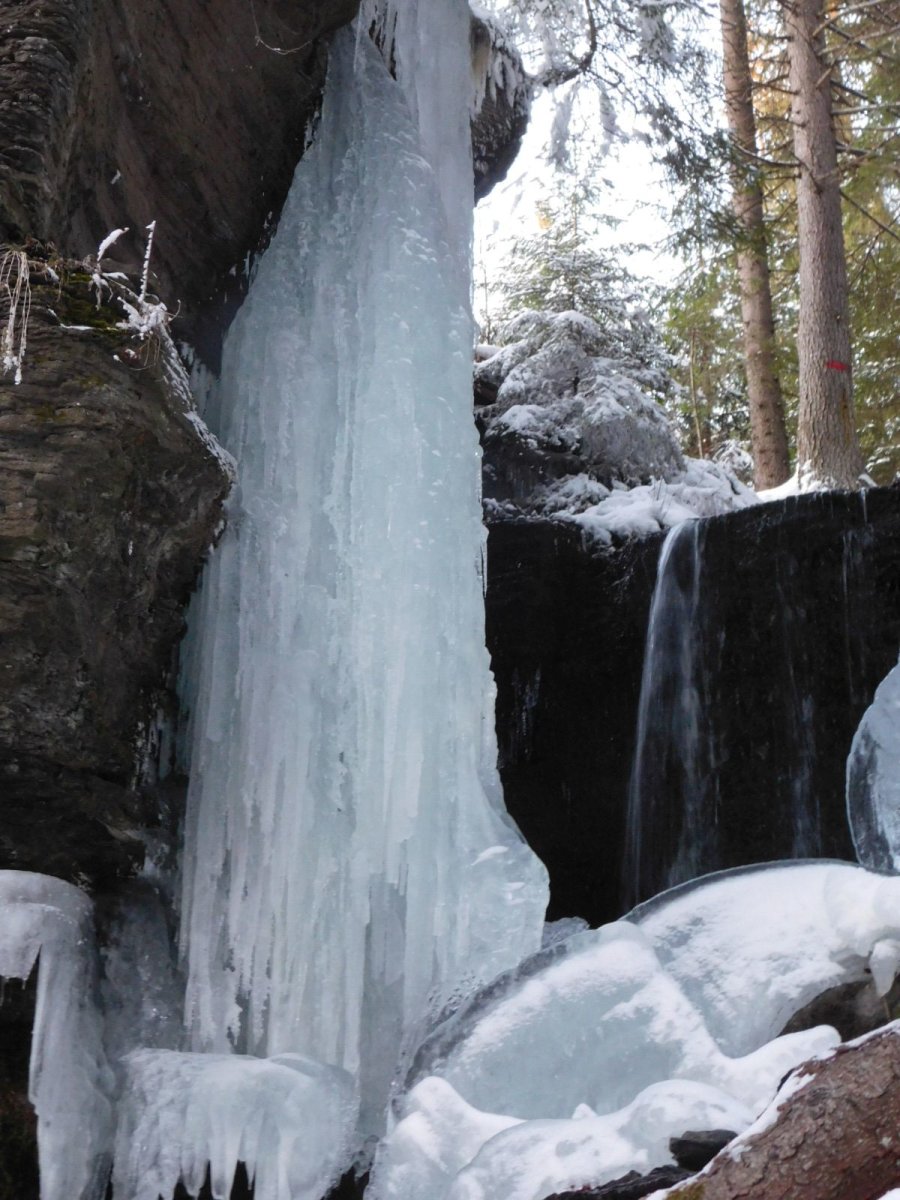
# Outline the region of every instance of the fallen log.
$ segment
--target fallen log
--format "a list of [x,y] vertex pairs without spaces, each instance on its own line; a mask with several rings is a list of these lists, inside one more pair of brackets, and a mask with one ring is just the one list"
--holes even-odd
[[654,1193],[650,1200],[779,1200],[878,1200],[900,1183],[900,1021],[838,1048],[827,1057],[804,1064],[788,1077],[771,1105],[752,1127],[720,1152],[701,1173],[667,1190]]

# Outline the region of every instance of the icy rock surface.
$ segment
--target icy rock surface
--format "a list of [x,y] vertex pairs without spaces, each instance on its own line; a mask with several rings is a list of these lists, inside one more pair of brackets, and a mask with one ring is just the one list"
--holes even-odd
[[104,1038],[110,1063],[116,1064],[129,1052],[138,1048],[180,1049],[183,1038],[184,987],[174,959],[171,933],[160,894],[148,880],[134,880],[120,886],[111,912],[104,923],[101,950],[102,977],[100,994],[104,1017]]
[[774,1036],[793,1014],[815,996],[840,983],[864,979],[874,966],[883,985],[882,959],[890,960],[900,929],[900,878],[878,876],[852,864],[810,861],[768,865],[719,873],[671,890],[639,907],[630,916],[653,945],[662,965],[704,1015],[706,1025],[719,1045],[729,1054],[743,1054]]
[[353,1082],[348,1074],[290,1053],[265,1060],[239,1055],[194,1054],[139,1049],[126,1057],[127,1086],[118,1121],[113,1186],[117,1200],[155,1200],[172,1195],[180,1179],[192,1196],[201,1193],[208,1165],[214,1200],[228,1199],[238,1162],[244,1163],[257,1195],[268,1200],[321,1200],[348,1165],[352,1149],[356,1116]]
[[660,386],[659,369],[621,362],[602,327],[577,312],[555,314],[535,312],[518,317],[507,332],[512,341],[501,349],[484,346],[474,375],[489,479],[486,507],[492,520],[528,514],[575,522],[600,542],[657,532],[694,517],[716,515],[757,502],[755,496],[724,464],[683,458],[669,419],[649,393]]
[[753,1120],[749,1109],[713,1087],[689,1081],[669,1081],[651,1085],[620,1111],[599,1117],[585,1104],[570,1119],[521,1121],[479,1111],[466,1103],[445,1080],[430,1076],[417,1085],[406,1099],[402,1118],[376,1161],[371,1188],[377,1200],[433,1200],[446,1195],[458,1200],[488,1200],[499,1195],[516,1200],[536,1200],[561,1191],[602,1184],[635,1169],[643,1172],[672,1161],[667,1139],[688,1129],[729,1128],[742,1131]]
[[872,704],[866,711],[855,734],[848,759],[846,780],[848,815],[852,837],[860,863],[875,871],[900,872],[900,666],[896,666],[877,688]]
[[378,1129],[399,1055],[427,1015],[538,948],[547,893],[545,873],[503,809],[496,771],[492,683],[485,646],[478,448],[471,420],[471,320],[468,305],[471,193],[468,99],[458,81],[469,76],[469,12],[463,0],[420,5],[408,0],[393,11],[395,83],[366,33],[372,13],[363,14],[360,33],[336,38],[317,142],[301,163],[275,235],[226,342],[218,434],[240,465],[227,533],[211,561],[194,614],[189,682],[191,779],[185,844],[182,940],[188,968],[187,1015],[194,1050],[272,1055],[292,1050],[348,1069],[361,1084],[364,1129]]
[[94,940],[91,902],[80,889],[58,879],[34,873],[0,870],[0,977],[26,980],[38,960],[37,999],[30,1056],[29,1097],[37,1113],[41,1200],[94,1200],[103,1195],[110,1163],[113,1123],[111,1100],[113,1080],[104,1051],[102,1018],[97,1003],[97,953]]
[[702,1008],[690,998],[674,973],[664,969],[646,933],[628,922],[618,922],[550,947],[475,998],[434,1033],[416,1056],[412,1077],[438,1073],[470,1103],[485,1110],[524,1118],[568,1117],[580,1103],[603,1115],[627,1106],[643,1088],[664,1080],[687,1079],[717,1087],[753,1110],[760,1108],[781,1076],[804,1058],[835,1043],[837,1034],[826,1027],[778,1039],[735,1058],[723,1052],[706,1026]]

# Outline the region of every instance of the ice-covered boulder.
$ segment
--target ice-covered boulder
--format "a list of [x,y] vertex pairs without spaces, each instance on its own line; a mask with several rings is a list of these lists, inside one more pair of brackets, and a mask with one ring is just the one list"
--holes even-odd
[[630,916],[651,943],[665,969],[703,1014],[706,1025],[719,1046],[728,1054],[741,1055],[766,1042],[781,1030],[792,1014],[825,989],[871,976],[881,995],[890,989],[899,960],[895,952],[900,934],[900,879],[877,875],[852,864],[810,861],[772,864],[723,872],[677,887],[637,908]]
[[671,1160],[669,1138],[689,1130],[743,1130],[764,1111],[784,1075],[800,1062],[823,1055],[840,1040],[828,1025],[776,1037],[789,1015],[824,988],[870,977],[880,995],[888,992],[900,961],[900,878],[876,875],[850,863],[794,862],[723,872],[671,890],[635,910],[627,920],[566,935],[491,984],[445,1020],[419,1049],[406,1088],[394,1104],[395,1126],[377,1151],[371,1186],[373,1200],[454,1200],[532,1200],[617,1179],[632,1169],[644,1173]]
[[847,763],[847,808],[851,832],[859,860],[864,866],[877,871],[900,872],[900,666],[895,666],[876,690],[872,704],[865,712],[853,740]]
[[[631,923],[619,922],[573,937],[542,952],[483,991],[436,1030],[420,1050],[413,1066],[413,1081],[433,1073],[447,1080],[469,1103],[487,1111],[524,1118],[566,1118],[582,1103],[603,1116],[628,1105],[643,1088],[668,1079],[690,1080],[719,1088],[754,1110],[760,1109],[783,1074],[808,1056],[837,1042],[837,1034],[825,1027],[768,1042],[766,1037],[736,1058],[723,1051],[707,1027],[701,1004],[689,996],[681,978],[659,960],[650,935]],[[747,1005],[757,1002],[747,994]]]
[[111,1099],[114,1085],[104,1050],[102,1017],[97,1004],[97,953],[93,934],[92,903],[81,890],[59,879],[30,872],[0,871],[0,978],[27,980],[38,962],[37,1001],[32,1037],[28,1093],[37,1115],[41,1200],[95,1200],[104,1194],[110,1162],[113,1122]]
[[262,1060],[242,1055],[190,1054],[162,1050],[138,1050],[126,1057],[127,1082],[118,1120],[113,1186],[117,1200],[155,1200],[172,1195],[180,1180],[191,1195],[200,1195],[208,1165],[213,1198],[228,1199],[238,1162],[244,1162],[258,1200],[321,1200],[349,1164],[357,1113],[353,1083],[348,1073],[291,1053]]

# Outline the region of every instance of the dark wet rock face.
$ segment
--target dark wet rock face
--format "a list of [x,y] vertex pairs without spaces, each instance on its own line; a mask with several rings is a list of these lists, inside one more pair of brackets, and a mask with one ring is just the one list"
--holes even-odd
[[116,246],[116,254],[132,271],[141,265],[146,224],[157,221],[154,262],[161,294],[172,309],[179,300],[185,316],[177,336],[200,342],[210,359],[217,354],[230,271],[258,247],[268,221],[279,213],[323,85],[328,33],[353,18],[358,0],[224,0],[187,4],[155,0],[20,0],[5,16],[0,33],[0,183],[0,241],[47,240],[77,258],[93,252],[109,231],[127,225],[131,232]]
[[518,54],[496,26],[481,17],[473,17],[471,27],[472,64],[479,102],[472,123],[472,146],[476,201],[485,197],[497,183],[504,179],[518,152],[528,124],[531,99],[531,87]]
[[4,647],[0,694],[0,866],[29,869],[96,884],[134,868],[143,854],[138,830],[148,817],[135,776],[136,759],[150,723],[171,706],[166,679],[183,622],[182,608],[221,518],[221,503],[231,481],[222,463],[194,425],[152,344],[141,345],[117,327],[123,313],[107,304],[96,308],[84,274],[69,274],[60,286],[34,270],[31,280],[33,299],[22,384],[0,379],[0,633]]
[[[802,855],[854,859],[845,813],[845,765],[853,734],[881,679],[896,662],[900,633],[900,492],[879,489],[864,495],[812,495],[705,521],[702,546],[698,653],[707,666],[702,725],[715,762],[715,835],[697,872]],[[498,725],[501,770],[508,807],[551,872],[551,918],[580,914],[595,924],[618,916],[628,907],[625,826],[646,628],[662,537],[628,544],[614,552],[594,550],[563,524],[541,521],[496,522],[489,531],[488,639],[498,684]],[[643,833],[646,861],[655,865],[643,899],[666,885],[675,861],[685,807],[677,775],[657,774],[663,792]]]
[[[0,242],[20,243],[31,236],[77,258],[93,253],[110,230],[129,227],[110,255],[132,273],[141,267],[148,223],[157,222],[152,265],[160,294],[172,311],[181,306],[175,337],[194,346],[211,366],[217,365],[222,333],[243,295],[246,259],[264,245],[277,220],[321,99],[330,35],[354,17],[359,0],[207,0],[176,4],[165,0],[21,0],[5,7],[0,42]],[[490,78],[472,127],[478,195],[485,195],[511,164],[527,123],[529,95],[518,59],[482,21],[473,21],[473,58]]]
[[488,543],[487,639],[498,687],[497,716],[500,771],[507,805],[531,845],[549,868],[551,881],[550,919],[576,914],[598,923],[618,914],[621,856],[625,830],[624,800],[637,706],[644,635],[661,538],[636,541],[611,554],[592,553],[573,526],[547,521],[516,521],[490,524]]
[[588,1187],[573,1191],[559,1193],[547,1198],[547,1200],[638,1200],[657,1191],[671,1186],[689,1177],[689,1172],[675,1166],[666,1165],[655,1169],[645,1174],[635,1171],[598,1187]]
[[36,983],[34,973],[27,983],[16,980],[4,980],[0,989],[0,1200],[37,1200],[39,1193],[36,1116],[27,1096],[27,1086],[32,1027],[36,1001]]

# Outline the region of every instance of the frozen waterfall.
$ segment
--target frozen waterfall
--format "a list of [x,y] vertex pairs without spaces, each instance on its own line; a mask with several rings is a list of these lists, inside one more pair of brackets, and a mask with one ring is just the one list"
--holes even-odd
[[[194,609],[187,681],[191,778],[184,859],[182,946],[188,969],[187,1018],[195,1050],[272,1055],[298,1053],[349,1070],[360,1081],[364,1129],[378,1129],[396,1066],[429,1015],[538,948],[546,897],[546,875],[503,809],[495,767],[492,682],[483,631],[483,536],[479,500],[479,454],[471,410],[472,331],[468,295],[472,190],[468,100],[459,82],[470,77],[468,8],[464,0],[403,1],[390,12],[360,16],[359,31],[336,38],[317,141],[299,166],[278,228],[226,342],[217,433],[240,465],[227,531],[209,566]],[[396,78],[365,31],[379,18]]]

